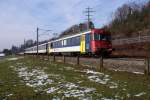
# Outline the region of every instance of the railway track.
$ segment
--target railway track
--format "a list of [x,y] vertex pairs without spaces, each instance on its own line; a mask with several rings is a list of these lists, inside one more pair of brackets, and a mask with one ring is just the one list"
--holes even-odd
[[[144,74],[146,64],[145,66],[145,60],[144,58],[140,58],[126,57],[122,57],[114,56],[109,58],[104,58],[103,61],[104,68],[111,70],[120,71],[124,71],[134,73],[140,73]],[[97,57],[80,57],[79,59],[80,65],[90,67],[88,68],[96,69],[100,67],[100,59]],[[77,57],[67,56],[65,58],[65,63],[67,63],[75,65],[77,64]],[[58,62],[63,62],[64,58],[63,56],[55,56],[55,61]],[[53,61],[53,56],[49,56],[49,58],[48,60],[47,58],[48,56],[45,56],[46,60]]]
[[128,38],[116,39],[112,40],[112,44],[115,45],[119,45],[128,44],[139,43],[146,42],[150,42],[150,36],[140,36],[136,37]]

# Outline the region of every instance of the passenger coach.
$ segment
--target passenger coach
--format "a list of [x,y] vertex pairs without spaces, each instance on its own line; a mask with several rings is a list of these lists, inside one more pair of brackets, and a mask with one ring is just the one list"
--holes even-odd
[[[49,44],[45,43],[44,44],[40,44],[38,47],[38,53],[41,54],[46,54],[48,51],[47,52],[48,48],[47,50],[48,46],[47,45]],[[28,54],[33,54],[37,53],[37,46],[35,46],[25,49],[25,53]]]

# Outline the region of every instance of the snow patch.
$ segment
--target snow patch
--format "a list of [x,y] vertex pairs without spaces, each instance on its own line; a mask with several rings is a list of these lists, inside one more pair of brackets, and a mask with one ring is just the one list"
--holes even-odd
[[139,72],[134,72],[132,73],[139,74],[143,75],[145,73]]
[[127,94],[128,99],[131,95],[132,94],[127,93]]
[[[17,72],[19,77],[23,79],[23,82],[25,82],[27,86],[32,87],[33,87],[35,92],[37,92],[41,91],[46,93],[49,94],[56,92],[59,94],[63,94],[65,98],[66,97],[85,97],[85,94],[95,91],[97,89],[93,88],[81,87],[78,85],[70,82],[66,82],[63,77],[63,76],[58,75],[54,74],[49,74],[51,75],[46,74],[43,70],[35,69],[28,69],[28,67],[22,66],[15,67],[13,66],[9,66],[12,68]],[[56,76],[56,79],[61,77],[61,79],[60,80],[56,82],[53,80],[49,79],[49,77],[53,77],[54,79]],[[48,87],[49,84],[53,85],[54,84],[57,86]],[[53,98],[53,100],[60,100],[60,99],[56,97],[57,98]]]
[[[143,75],[145,73],[141,72],[132,71],[132,73],[137,74]],[[129,72],[125,70],[113,69],[114,71],[119,72],[117,71],[122,72]]]
[[141,92],[141,93],[134,95],[137,97],[139,97],[146,94],[145,92]]
[[11,61],[18,60],[18,58],[9,58],[6,60]]
[[7,58],[8,61],[14,61],[22,58],[24,57],[15,57],[11,58]]
[[7,97],[9,97],[13,95],[14,94],[8,94]]
[[88,79],[97,83],[104,84],[108,84],[106,83],[110,80],[106,78],[105,77],[101,78],[98,76],[94,75],[92,76],[88,76]]
[[59,89],[60,88],[50,87],[52,88],[48,88],[46,91],[46,93],[49,93],[47,94],[52,93]]
[[110,82],[109,88],[114,89],[114,88],[118,88],[118,84],[114,82]]
[[111,77],[110,76],[103,73],[97,72],[90,70],[86,69],[88,70],[83,71],[86,72],[88,75],[88,79],[91,81],[105,85],[106,85],[110,88],[112,89],[117,88],[118,88],[118,84],[112,81],[111,82]]
[[23,80],[26,84],[28,86],[33,87],[44,86],[48,84],[50,84],[54,81],[50,79],[49,79],[47,74],[42,70],[34,69],[30,70],[29,71],[27,67],[14,67],[16,68],[9,66],[12,68],[14,68],[14,70],[18,72],[18,76],[23,79]]
[[62,86],[64,90],[62,91],[57,92],[57,93],[61,93],[64,94],[65,97],[84,97],[85,95],[86,94],[94,91],[97,89],[93,88],[81,87],[80,86],[73,83],[68,82],[68,83],[62,85]]
[[72,89],[68,91],[65,91],[64,93],[65,97],[82,97],[87,93],[94,91],[96,90],[93,88],[85,88],[77,87],[82,89]]
[[100,75],[104,75],[104,73],[96,72],[92,70],[87,69],[82,72],[86,72],[88,74],[92,74],[96,75],[96,74]]

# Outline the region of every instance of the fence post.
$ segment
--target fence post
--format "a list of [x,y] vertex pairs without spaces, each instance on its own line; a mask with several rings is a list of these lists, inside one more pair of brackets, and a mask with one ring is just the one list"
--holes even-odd
[[150,67],[149,69],[150,65],[150,58],[149,57],[147,58],[146,59],[145,65],[146,63],[145,70],[145,74],[148,75],[150,74]]
[[42,53],[42,60],[44,60],[44,55]]
[[80,63],[80,56],[78,54],[77,59],[77,65],[81,64]]
[[47,58],[49,62],[49,53],[47,56],[48,58]]
[[65,59],[66,61],[65,56],[65,55],[63,55],[63,63],[65,63]]
[[42,60],[42,55],[37,55],[40,56],[40,60]]
[[55,60],[55,55],[53,55],[53,60],[55,63],[56,58]]
[[100,56],[100,69],[98,70],[103,71],[103,56]]
[[39,58],[37,59],[41,60],[40,56],[35,55],[35,58]]

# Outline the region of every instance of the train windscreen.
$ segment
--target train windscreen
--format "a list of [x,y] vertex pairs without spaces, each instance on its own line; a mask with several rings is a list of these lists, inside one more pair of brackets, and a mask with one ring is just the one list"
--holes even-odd
[[94,38],[93,36],[94,40],[100,40],[107,41],[111,41],[111,36],[106,34],[94,34]]

